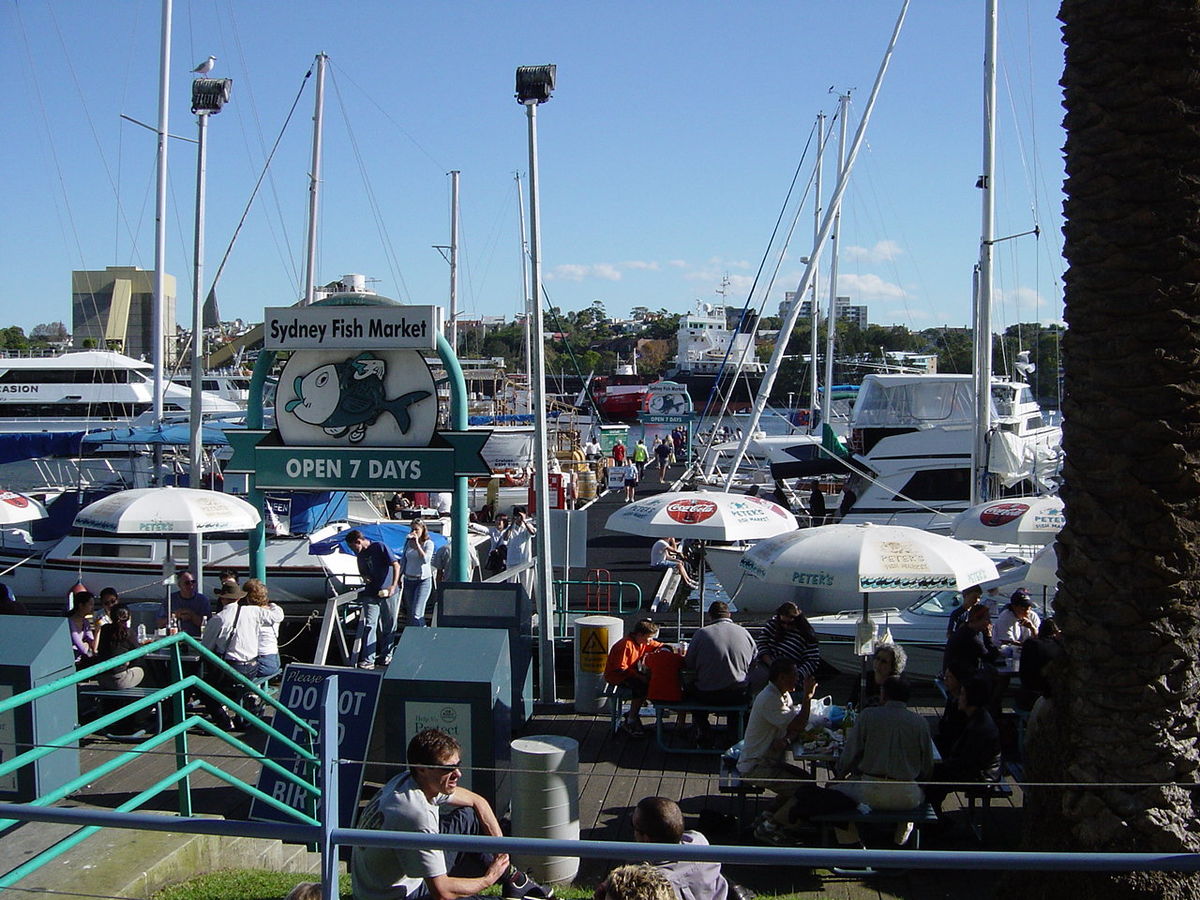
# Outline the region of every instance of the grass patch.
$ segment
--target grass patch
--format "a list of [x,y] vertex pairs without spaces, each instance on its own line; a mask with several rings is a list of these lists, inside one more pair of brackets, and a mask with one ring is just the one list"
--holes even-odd
[[[230,869],[210,873],[172,885],[154,894],[151,900],[283,900],[294,887],[301,882],[318,880],[318,876],[255,870]],[[340,896],[349,900],[351,896],[350,875],[342,875],[340,882]]]

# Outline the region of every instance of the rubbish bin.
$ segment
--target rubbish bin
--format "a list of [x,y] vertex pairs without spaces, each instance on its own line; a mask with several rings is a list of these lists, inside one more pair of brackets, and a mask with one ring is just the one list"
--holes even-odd
[[604,671],[608,653],[612,646],[623,637],[624,623],[621,619],[609,616],[586,616],[575,620],[575,710],[582,713],[600,713],[605,711],[608,698],[603,693],[604,683]]
[[[511,762],[513,774],[512,813],[512,836],[577,841],[580,837],[579,800],[579,748],[577,740],[557,735],[539,735],[514,740],[511,745]],[[514,864],[520,869],[532,872],[535,880],[541,882],[561,882],[573,880],[579,869],[579,857],[514,855]]]

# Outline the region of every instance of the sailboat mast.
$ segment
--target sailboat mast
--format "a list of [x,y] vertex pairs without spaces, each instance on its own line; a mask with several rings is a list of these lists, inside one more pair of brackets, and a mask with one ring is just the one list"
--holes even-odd
[[[819,112],[817,116],[818,141],[815,174],[814,233],[812,257],[813,274],[810,307],[810,377],[808,434],[813,432],[818,401],[819,380],[817,372],[819,344],[818,331],[820,318],[817,286],[819,282],[819,259],[816,249],[824,210],[822,205],[823,187],[823,158],[825,149],[824,112]],[[801,299],[797,295],[797,303]]]
[[321,51],[316,57],[317,67],[311,165],[309,191],[309,206],[304,298],[302,305],[309,305],[315,300],[315,275],[317,222],[319,206],[319,190],[322,150],[324,87],[327,55]]
[[975,355],[976,429],[972,460],[971,505],[986,501],[984,480],[986,476],[988,434],[990,430],[992,351],[991,309],[993,286],[993,254],[995,209],[994,188],[996,131],[995,124],[996,94],[997,0],[988,0],[985,31],[984,74],[984,134],[983,169],[979,184],[982,191],[982,217],[978,285],[975,309],[974,335],[976,351]]
[[524,363],[525,368],[527,413],[532,414],[534,406],[532,373],[531,318],[528,261],[529,257],[526,232],[523,195],[519,173],[515,173],[518,202],[520,238],[520,258],[522,291]]
[[152,318],[153,416],[155,424],[161,424],[163,416],[164,392],[164,319],[165,311],[167,179],[169,100],[170,39],[172,27],[172,0],[162,0],[160,48],[159,94],[157,133],[154,290]]
[[[844,167],[830,199],[830,210],[826,213],[813,251],[796,292],[796,296],[802,296],[810,290],[813,282],[814,260],[819,253],[832,228],[832,210],[838,207],[846,189],[851,171],[865,137],[867,127],[903,25],[910,0],[904,0],[853,140]],[[754,403],[749,421],[730,467],[723,489],[730,490],[737,469],[745,455],[750,441],[757,428],[787,349],[788,338],[795,326],[801,306],[797,303],[792,305],[781,327],[781,338],[777,343]]]
[[457,335],[458,305],[458,272],[457,263],[459,228],[459,188],[460,170],[451,170],[452,205],[451,214],[451,230],[449,254],[450,279],[449,322],[447,330],[448,341],[455,354],[458,354]]
[[[836,330],[837,285],[841,208],[841,196],[833,207],[834,218],[831,239],[831,254],[825,364],[824,375],[824,400],[822,406],[822,424],[828,423],[831,417],[832,399],[833,370]],[[846,154],[850,93],[839,94],[839,136],[838,165],[839,179],[843,177],[847,170]]]

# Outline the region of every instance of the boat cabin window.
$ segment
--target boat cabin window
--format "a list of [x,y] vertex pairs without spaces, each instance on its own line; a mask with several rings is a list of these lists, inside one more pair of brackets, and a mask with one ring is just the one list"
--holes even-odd
[[920,598],[909,608],[910,612],[918,615],[947,617],[962,604],[962,598],[960,592],[953,590],[943,590],[932,592]]
[[124,369],[105,369],[71,368],[69,369],[10,369],[0,374],[0,384],[123,384],[129,381],[129,371]]
[[153,549],[151,545],[127,542],[107,541],[81,541],[79,545],[71,555],[77,557],[108,559],[119,558],[123,559],[148,560],[153,560]]
[[965,468],[927,469],[916,472],[900,491],[901,496],[892,498],[897,502],[903,503],[909,500],[925,501],[970,500],[970,468]]
[[888,383],[867,378],[863,383],[854,406],[854,428],[889,428],[959,424],[968,425],[974,421],[974,405],[969,381],[960,379],[955,381],[937,380]]
[[9,417],[36,418],[82,418],[101,419],[132,418],[150,409],[151,403],[109,403],[105,402],[89,403],[6,403],[0,400],[0,414]]
[[1045,427],[1045,422],[1044,417],[1040,414],[1026,417],[1025,426],[1027,430],[1039,429]]
[[[171,542],[170,553],[172,563],[177,567],[186,568],[190,563],[190,551],[186,540],[180,540]],[[205,542],[201,547],[201,552],[202,562],[207,563],[210,557],[210,546]]]

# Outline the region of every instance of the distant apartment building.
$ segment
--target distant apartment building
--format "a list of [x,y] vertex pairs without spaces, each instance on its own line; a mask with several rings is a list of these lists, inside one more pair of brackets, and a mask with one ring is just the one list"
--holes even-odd
[[[835,299],[835,315],[837,319],[849,321],[862,329],[868,325],[868,307],[864,305],[851,305],[849,297],[840,296]],[[785,301],[780,305],[779,314],[781,318],[786,317],[795,301],[796,297],[794,290],[785,293]],[[806,297],[800,304],[799,320],[809,319],[812,315],[812,302],[811,297]]]
[[[72,271],[72,316],[71,333],[74,348],[93,346],[103,349],[113,349],[135,358],[151,359],[153,354],[153,306],[154,272],[133,267],[108,267],[103,271]],[[164,348],[164,362],[174,364],[176,324],[176,278],[169,274],[165,276],[161,341]]]

